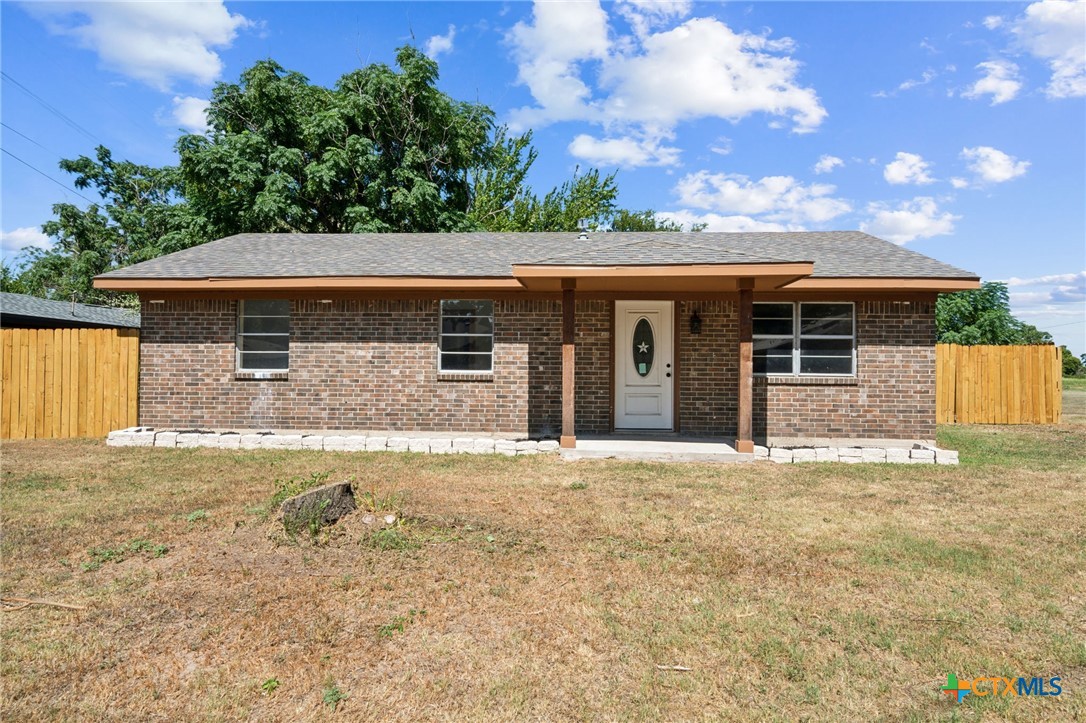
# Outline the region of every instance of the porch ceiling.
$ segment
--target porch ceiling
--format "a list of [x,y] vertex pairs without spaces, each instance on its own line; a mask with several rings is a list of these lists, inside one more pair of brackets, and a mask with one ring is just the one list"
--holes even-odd
[[513,265],[513,275],[525,289],[533,291],[557,291],[562,288],[563,280],[574,280],[577,292],[734,292],[740,287],[740,280],[745,280],[747,287],[752,281],[754,290],[763,291],[775,290],[812,274],[814,265],[810,262],[790,262],[786,263],[740,264],[631,265],[591,266],[563,265]]

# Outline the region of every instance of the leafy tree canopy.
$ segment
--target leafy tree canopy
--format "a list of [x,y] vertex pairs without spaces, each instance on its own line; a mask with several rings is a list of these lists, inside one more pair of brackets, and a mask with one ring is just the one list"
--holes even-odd
[[[1061,347],[1062,363],[1062,372],[1063,376],[1086,376],[1086,365],[1083,360],[1077,357],[1064,346]],[[1086,359],[1086,353],[1082,356]]]
[[936,305],[936,317],[938,342],[965,345],[985,345],[1052,344],[1051,335],[1017,319],[1011,314],[1007,284],[999,282],[984,282],[979,289],[940,295]]
[[51,249],[25,251],[21,273],[4,270],[0,282],[5,289],[90,303],[135,303],[132,296],[93,289],[94,275],[221,237],[244,232],[325,232],[575,231],[584,218],[596,229],[678,231],[678,224],[657,221],[652,211],[633,212],[618,208],[616,177],[590,168],[539,197],[525,182],[537,155],[530,132],[516,136],[495,125],[493,111],[484,105],[457,101],[436,88],[439,66],[412,46],[398,50],[395,69],[379,62],[348,73],[331,88],[319,86],[267,59],[242,72],[239,82],[217,84],[208,109],[209,133],[184,135],[177,142],[179,165],[155,168],[113,159],[108,148],[98,147],[94,156],[61,161],[60,168],[74,175],[76,188],[96,190],[103,201],[82,209],[67,203],[53,206],[55,217],[41,227],[55,242]]

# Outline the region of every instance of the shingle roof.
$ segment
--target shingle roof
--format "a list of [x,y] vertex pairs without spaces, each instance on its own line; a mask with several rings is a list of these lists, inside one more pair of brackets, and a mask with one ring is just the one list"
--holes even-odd
[[46,300],[28,295],[0,292],[0,317],[19,317],[21,321],[36,319],[64,322],[69,322],[74,325],[140,328],[140,313],[131,310],[59,301]]
[[976,275],[855,230],[830,232],[736,233],[589,233],[587,241],[572,233],[332,234],[243,234],[229,237],[105,274],[105,278],[177,279],[210,278],[368,276],[417,277],[475,277],[512,278],[512,265],[634,265],[814,262],[814,277],[899,277],[976,279]]

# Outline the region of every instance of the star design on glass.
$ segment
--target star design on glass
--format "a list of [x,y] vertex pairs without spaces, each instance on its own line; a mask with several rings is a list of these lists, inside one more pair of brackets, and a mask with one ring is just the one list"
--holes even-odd
[[637,347],[639,352],[643,354],[647,353],[649,349],[649,345],[645,342],[643,342]]

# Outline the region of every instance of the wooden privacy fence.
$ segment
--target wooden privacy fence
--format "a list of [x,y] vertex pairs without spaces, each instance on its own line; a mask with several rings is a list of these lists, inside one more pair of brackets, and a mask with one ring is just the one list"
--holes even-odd
[[936,346],[936,399],[938,423],[1017,424],[1059,423],[1062,409],[1062,362],[1059,348],[1051,345],[1023,346],[965,346],[941,344]]
[[137,329],[0,329],[2,390],[0,397],[0,439],[87,437],[102,437],[110,431],[137,425],[139,334]]

